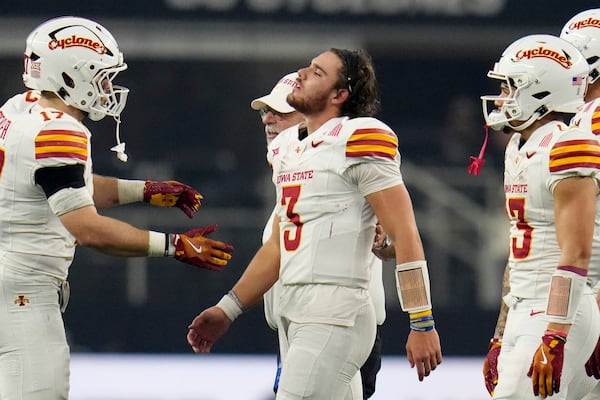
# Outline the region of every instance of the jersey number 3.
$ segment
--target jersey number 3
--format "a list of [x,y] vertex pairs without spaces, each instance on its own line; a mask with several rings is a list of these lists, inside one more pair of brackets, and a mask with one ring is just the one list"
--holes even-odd
[[289,229],[283,230],[283,240],[286,251],[292,251],[297,250],[300,244],[302,228],[304,224],[300,219],[300,215],[294,212],[294,208],[299,198],[301,191],[301,185],[294,185],[292,186],[284,186],[282,189],[282,205],[287,206],[286,210],[286,214],[291,223],[295,224],[295,232]]
[[533,228],[525,219],[525,198],[508,198],[506,206],[508,215],[511,221],[516,220],[516,227],[522,236],[521,240],[515,236],[511,236],[511,249],[514,259],[524,259],[530,254]]

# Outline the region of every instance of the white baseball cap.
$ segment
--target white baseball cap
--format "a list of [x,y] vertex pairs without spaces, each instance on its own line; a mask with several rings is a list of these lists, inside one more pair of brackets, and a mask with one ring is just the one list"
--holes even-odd
[[266,106],[280,113],[290,113],[296,110],[287,103],[287,97],[298,84],[295,79],[298,77],[297,71],[286,75],[280,79],[269,94],[255,99],[251,103],[251,108],[255,110],[259,110]]

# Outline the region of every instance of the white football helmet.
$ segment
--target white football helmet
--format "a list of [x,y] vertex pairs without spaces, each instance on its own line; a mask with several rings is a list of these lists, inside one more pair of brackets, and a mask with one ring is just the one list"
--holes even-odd
[[600,76],[600,9],[591,9],[579,13],[569,20],[562,29],[560,37],[568,41],[578,48],[587,60],[590,69],[589,74],[589,83],[595,82]]
[[59,17],[45,22],[36,28],[27,38],[24,59],[24,69],[23,80],[26,87],[37,90],[54,92],[67,104],[87,113],[91,120],[97,121],[108,115],[117,119],[124,108],[129,90],[123,87],[113,85],[113,80],[117,74],[127,68],[116,41],[109,31],[96,22],[84,18],[74,17]]
[[[575,113],[584,103],[584,97],[587,86],[588,66],[582,54],[569,42],[552,35],[529,35],[517,40],[508,46],[487,76],[502,81],[506,86],[507,94],[482,96],[483,112],[487,125],[496,130],[506,127],[519,131],[528,127],[535,121],[552,112]],[[491,101],[492,111],[488,111]]]

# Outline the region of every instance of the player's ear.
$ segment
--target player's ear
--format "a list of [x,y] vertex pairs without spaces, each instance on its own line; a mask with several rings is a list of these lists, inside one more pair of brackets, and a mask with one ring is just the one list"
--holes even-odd
[[334,96],[331,100],[336,104],[341,104],[345,102],[349,97],[350,93],[349,93],[348,89],[334,89],[335,91]]

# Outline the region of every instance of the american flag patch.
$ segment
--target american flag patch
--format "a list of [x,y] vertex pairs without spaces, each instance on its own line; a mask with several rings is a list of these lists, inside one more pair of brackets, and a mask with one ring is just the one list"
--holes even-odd
[[361,157],[368,156],[389,158],[394,159],[398,152],[398,141],[396,136],[391,132],[383,129],[375,128],[357,129],[349,138],[346,145],[346,157]]
[[548,134],[540,141],[539,146],[540,147],[547,147],[551,140],[553,136],[553,134],[551,133],[549,134]]
[[35,159],[54,158],[66,158],[87,161],[88,155],[88,139],[86,134],[80,131],[62,130],[41,130],[35,138]]
[[600,145],[598,141],[594,140],[570,140],[555,144],[550,153],[550,161],[549,166],[550,172],[558,172],[570,169],[579,168],[589,168],[600,169]]
[[342,126],[341,122],[340,124],[337,124],[327,135],[327,136],[331,136],[336,137],[338,136],[340,131],[341,131]]
[[583,84],[583,78],[579,76],[574,76],[576,77],[572,77],[572,85],[579,86]]

